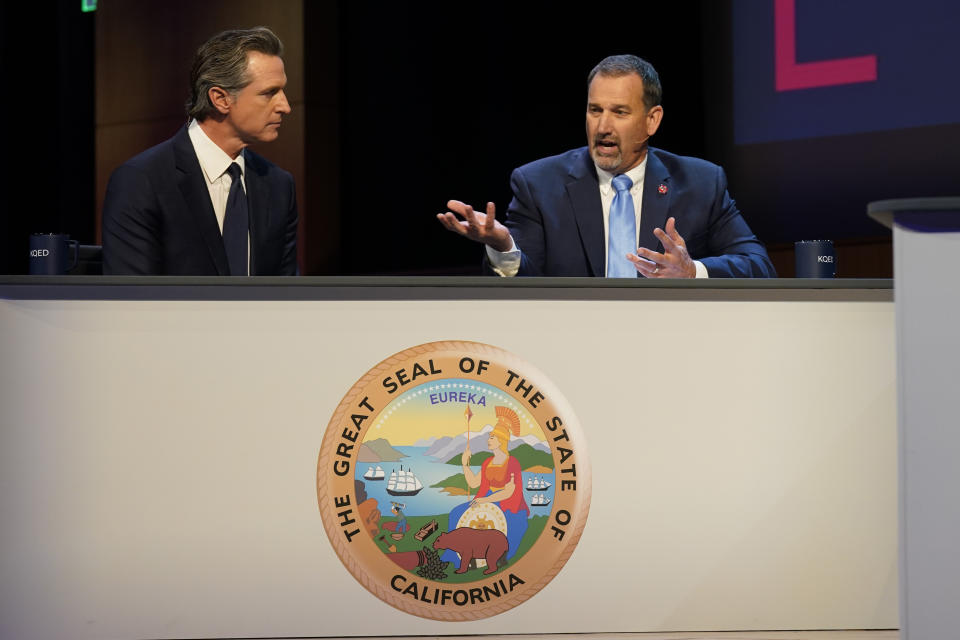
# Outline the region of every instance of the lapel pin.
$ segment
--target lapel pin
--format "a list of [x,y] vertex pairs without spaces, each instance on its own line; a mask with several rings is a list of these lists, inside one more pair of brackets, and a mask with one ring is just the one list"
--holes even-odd
[[658,188],[658,192],[662,195],[667,193],[668,189],[666,185],[661,183]]

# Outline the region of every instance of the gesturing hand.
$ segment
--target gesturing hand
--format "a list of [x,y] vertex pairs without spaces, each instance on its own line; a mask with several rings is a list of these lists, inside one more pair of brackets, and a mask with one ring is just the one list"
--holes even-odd
[[644,248],[638,248],[637,255],[631,254],[626,254],[636,268],[645,278],[696,278],[696,267],[687,250],[684,239],[676,230],[674,217],[670,217],[665,224],[666,231],[656,227],[654,234],[664,246],[664,253],[660,253]]
[[[437,214],[437,218],[444,227],[453,232],[489,246],[497,251],[504,252],[508,251],[513,243],[509,230],[495,219],[495,205],[489,201],[486,206],[486,213],[475,212],[471,206],[456,200],[451,200],[446,204],[451,211]],[[459,220],[458,215],[464,219]]]

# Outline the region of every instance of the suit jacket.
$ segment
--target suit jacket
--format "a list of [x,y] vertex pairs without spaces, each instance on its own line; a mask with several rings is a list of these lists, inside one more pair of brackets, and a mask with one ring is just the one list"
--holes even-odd
[[[511,182],[514,197],[508,209],[506,223],[522,255],[518,276],[605,276],[605,244],[602,208],[596,169],[587,148],[583,147],[522,166],[513,172]],[[692,258],[703,263],[711,277],[775,277],[776,273],[763,246],[752,233],[728,194],[725,174],[719,166],[700,159],[679,156],[651,147],[648,151],[641,208],[639,245],[660,252],[664,249],[653,233],[654,227],[664,228],[667,218],[672,216]]]
[[[103,210],[103,270],[106,275],[230,275],[229,265],[207,185],[185,125],[174,137],[136,156],[116,169],[109,180]],[[245,155],[245,185],[249,203],[250,275],[296,275],[297,210],[293,177],[288,173],[247,148]]]

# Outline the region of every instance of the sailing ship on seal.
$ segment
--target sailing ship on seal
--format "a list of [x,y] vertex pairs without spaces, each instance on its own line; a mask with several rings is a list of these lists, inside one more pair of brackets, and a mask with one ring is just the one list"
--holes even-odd
[[391,471],[386,488],[387,493],[394,496],[413,496],[419,493],[423,489],[423,485],[418,477],[409,469],[404,470],[401,464],[399,471],[395,469]]
[[529,491],[545,491],[549,489],[552,485],[551,483],[543,479],[539,476],[535,476],[535,477],[528,479],[526,489]]
[[382,481],[385,477],[385,473],[381,466],[377,465],[376,467],[371,466],[363,476],[364,479],[370,481]]
[[547,506],[551,503],[551,499],[547,498],[545,494],[536,494],[533,495],[529,504],[534,507],[542,507]]

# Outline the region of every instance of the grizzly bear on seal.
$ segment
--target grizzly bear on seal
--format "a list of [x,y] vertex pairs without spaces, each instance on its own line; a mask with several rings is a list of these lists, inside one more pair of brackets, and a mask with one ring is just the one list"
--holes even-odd
[[460,575],[468,570],[470,562],[474,559],[484,559],[487,563],[487,569],[482,573],[487,574],[495,573],[501,566],[507,565],[507,555],[509,544],[506,536],[501,532],[495,529],[475,529],[467,527],[461,527],[452,531],[440,534],[433,543],[434,549],[451,549],[460,555],[461,561],[460,568],[454,572]]

